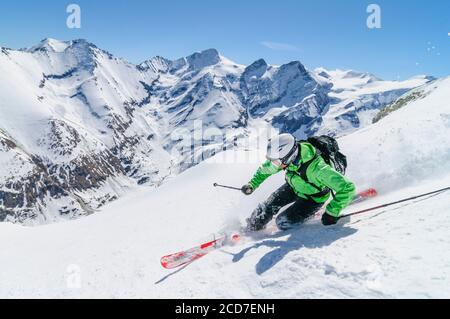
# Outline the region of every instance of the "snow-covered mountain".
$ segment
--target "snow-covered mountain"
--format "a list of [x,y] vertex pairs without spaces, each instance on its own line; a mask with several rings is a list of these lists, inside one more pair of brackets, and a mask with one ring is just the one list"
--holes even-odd
[[352,71],[344,71],[340,70],[328,71],[322,68],[319,68],[314,71],[320,80],[331,84],[329,112],[323,115],[321,119],[321,126],[318,131],[323,134],[336,134],[343,135],[353,132],[355,129],[364,127],[372,123],[374,116],[378,113],[379,109],[396,101],[398,97],[409,91],[413,88],[418,87],[430,81],[436,80],[435,78],[426,76],[420,76],[414,77],[405,81],[387,81],[381,80],[371,74]]
[[370,123],[380,108],[384,107],[406,92],[429,81],[424,77],[401,82],[380,81],[373,76],[347,71],[308,70],[298,61],[279,66],[268,65],[264,60],[259,60],[247,67],[231,62],[212,48],[174,61],[157,56],[137,66],[120,59],[84,40],[62,41],[47,39],[29,49],[16,50],[0,48],[0,220],[30,224],[50,222],[61,219],[69,219],[92,213],[103,205],[120,197],[135,185],[159,186],[167,179],[224,149],[234,147],[237,139],[248,134],[250,128],[264,124],[301,137],[318,133],[345,134]]
[[[186,171],[152,192],[143,186],[105,207],[97,214],[67,223],[58,223],[42,227],[26,228],[6,223],[0,224],[0,265],[0,297],[63,298],[347,298],[450,298],[449,230],[450,224],[450,192],[441,193],[353,217],[331,227],[323,227],[317,218],[292,231],[280,233],[270,230],[245,239],[235,246],[218,250],[180,270],[172,271],[163,270],[159,263],[160,256],[193,246],[210,238],[210,234],[223,230],[235,230],[259,203],[284,182],[282,173],[269,179],[251,196],[244,196],[238,192],[213,188],[214,181],[238,186],[247,182],[264,158],[264,149],[238,149],[219,154]],[[341,138],[339,142],[349,160],[348,176],[362,189],[372,185],[380,191],[378,198],[347,208],[345,214],[449,186],[450,175],[450,78],[445,78],[421,87],[421,98],[409,99],[400,107],[389,112],[376,123]],[[243,163],[224,160],[242,157],[249,151],[261,155],[258,161]]]

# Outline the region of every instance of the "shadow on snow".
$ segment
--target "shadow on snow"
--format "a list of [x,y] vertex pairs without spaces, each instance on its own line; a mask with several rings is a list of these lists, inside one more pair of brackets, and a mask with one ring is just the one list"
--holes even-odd
[[[264,247],[276,248],[263,256],[256,265],[256,272],[258,275],[262,275],[286,257],[290,252],[298,250],[302,248],[320,248],[328,246],[338,240],[355,234],[358,230],[344,226],[336,226],[325,228],[321,225],[309,224],[288,231],[280,232],[270,236],[266,239],[251,246],[234,255],[233,262],[239,262],[250,250],[266,246]],[[289,240],[277,240],[277,238],[285,237],[289,236]]]

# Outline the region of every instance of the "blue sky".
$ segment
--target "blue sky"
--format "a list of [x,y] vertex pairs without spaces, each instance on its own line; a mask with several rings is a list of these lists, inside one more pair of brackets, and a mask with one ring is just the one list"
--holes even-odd
[[[29,47],[47,37],[64,40],[85,38],[116,55],[135,63],[141,62],[155,55],[160,55],[173,59],[212,47],[217,49],[225,56],[239,63],[249,64],[261,57],[271,64],[280,64],[298,59],[309,68],[319,67],[352,69],[371,72],[385,79],[402,79],[419,74],[442,76],[450,75],[450,1],[446,0],[282,0],[275,1],[255,0],[208,0],[141,0],[87,1],[83,0],[63,1],[59,0],[21,1],[2,0],[0,4],[0,45],[13,48]],[[66,8],[71,2],[81,6],[82,29],[67,29],[66,24]],[[381,6],[382,29],[367,29],[367,5],[375,3]]]

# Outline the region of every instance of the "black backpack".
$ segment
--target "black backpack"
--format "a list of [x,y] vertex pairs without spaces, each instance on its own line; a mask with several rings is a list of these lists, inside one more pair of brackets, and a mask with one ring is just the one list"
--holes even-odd
[[308,138],[307,142],[313,145],[317,150],[319,154],[325,161],[328,164],[335,168],[335,170],[344,175],[346,171],[347,167],[347,159],[345,155],[341,153],[337,140],[334,138],[329,136],[323,135],[324,136],[314,137]]
[[[318,156],[321,156],[327,164],[331,165],[336,171],[344,175],[346,171],[347,165],[347,159],[345,155],[341,153],[339,147],[338,143],[335,138],[329,136],[323,135],[324,136],[311,137],[306,140],[300,142],[300,143],[305,142],[312,144],[316,148],[317,152],[316,156],[308,162],[302,164],[297,172],[298,175],[306,182],[317,189],[319,193],[312,197],[323,196],[329,192],[330,192],[330,189],[321,190],[319,187],[309,181],[306,173],[309,166]],[[299,155],[298,162],[300,159]]]

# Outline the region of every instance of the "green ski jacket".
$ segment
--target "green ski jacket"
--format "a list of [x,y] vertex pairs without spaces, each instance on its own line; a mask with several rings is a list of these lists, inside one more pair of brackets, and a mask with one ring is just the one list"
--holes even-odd
[[[300,143],[301,159],[297,166],[293,164],[284,169],[286,174],[286,181],[293,189],[298,196],[305,199],[313,200],[318,203],[324,203],[330,199],[331,192],[326,193],[327,188],[333,192],[333,199],[328,205],[326,209],[328,214],[335,217],[339,217],[343,209],[347,207],[353,199],[356,193],[356,189],[354,184],[328,164],[324,160],[321,156],[317,156],[317,158],[311,162],[306,172],[306,176],[310,183],[302,179],[299,173],[301,165],[313,159],[316,155],[316,150],[314,146],[309,143]],[[282,168],[276,166],[270,161],[266,161],[258,170],[250,182],[249,185],[255,190],[269,177],[283,170]],[[317,187],[327,194],[319,194]],[[315,187],[309,183],[315,184]]]

